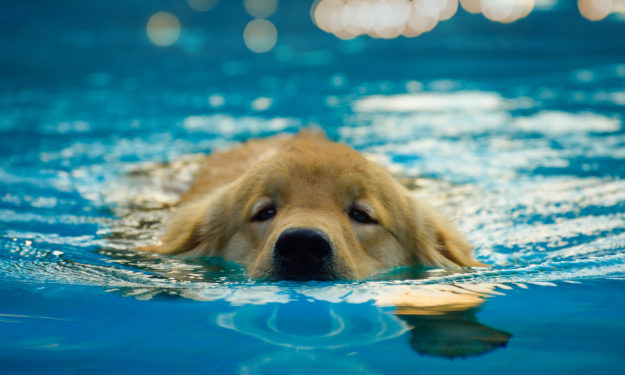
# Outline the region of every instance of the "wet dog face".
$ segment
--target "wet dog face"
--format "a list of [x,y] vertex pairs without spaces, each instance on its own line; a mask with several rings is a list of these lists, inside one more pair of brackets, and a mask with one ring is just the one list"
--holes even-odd
[[[277,279],[308,279],[361,278],[377,270],[411,262],[409,253],[404,251],[394,232],[396,225],[389,211],[397,211],[409,203],[397,188],[395,181],[377,166],[368,161],[352,149],[338,144],[313,144],[304,143],[295,145],[252,169],[238,185],[243,189],[237,194],[243,197],[244,222],[234,237],[247,242],[245,247],[251,250],[245,261],[250,276],[255,278],[266,277]],[[227,248],[240,247],[240,243],[225,247],[224,257],[233,253]]]
[[220,256],[245,266],[251,278],[299,280],[361,279],[375,272],[405,265],[419,264],[438,266],[472,265],[470,249],[455,232],[442,222],[434,212],[413,199],[403,186],[396,182],[384,169],[366,159],[353,149],[336,143],[297,142],[273,156],[258,163],[238,179],[203,198],[182,207],[163,240],[163,245],[154,251],[165,253],[182,253]]

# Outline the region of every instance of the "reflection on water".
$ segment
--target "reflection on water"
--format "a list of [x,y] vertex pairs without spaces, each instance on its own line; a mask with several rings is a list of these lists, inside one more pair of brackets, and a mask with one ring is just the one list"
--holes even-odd
[[245,374],[271,374],[292,372],[294,368],[298,368],[311,369],[310,372],[320,373],[361,374],[370,375],[383,374],[372,369],[364,363],[348,357],[340,356],[327,352],[320,352],[281,349],[271,353],[266,353],[261,356],[248,360],[239,366],[240,373]]
[[495,285],[468,285],[458,286],[448,285],[408,286],[395,283],[372,282],[356,283],[281,283],[263,284],[227,282],[218,284],[201,283],[191,284],[178,283],[176,287],[170,281],[169,285],[158,288],[144,286],[111,288],[107,291],[142,300],[182,298],[200,301],[228,301],[230,308],[221,309],[214,319],[214,323],[221,327],[255,338],[273,346],[300,350],[345,349],[354,350],[359,347],[373,345],[405,336],[411,349],[422,355],[450,358],[476,356],[506,346],[511,335],[506,332],[480,323],[476,315],[486,298],[500,293]]
[[479,355],[506,346],[511,336],[509,333],[481,324],[476,318],[474,309],[464,311],[444,313],[440,315],[399,315],[410,327],[410,347],[419,354],[452,358]]
[[[422,355],[450,358],[475,356],[506,346],[511,335],[506,332],[480,323],[476,315],[486,299],[497,295],[511,287],[504,284],[422,284],[429,277],[452,277],[458,271],[429,270],[417,267],[400,269],[377,276],[382,281],[348,282],[277,282],[269,283],[248,281],[243,268],[217,258],[179,258],[125,250],[109,249],[97,251],[110,258],[110,262],[139,271],[144,275],[135,278],[136,285],[126,283],[110,284],[106,291],[145,301],[178,298],[199,301],[227,301],[231,307],[220,311],[213,321],[218,325],[278,347],[302,350],[337,349],[354,349],[360,346],[368,346],[406,336],[411,349]],[[297,358],[272,354],[268,363],[260,359],[263,366],[277,367],[297,364]],[[252,362],[244,366],[261,366]]]
[[376,342],[391,339],[401,335],[407,331],[407,327],[391,315],[383,313],[374,306],[366,304],[361,305],[339,304],[323,302],[301,302],[296,304],[270,304],[257,306],[249,305],[237,308],[230,312],[220,314],[217,319],[217,323],[222,327],[234,330],[240,333],[252,336],[277,346],[299,349],[329,349],[351,347],[362,345],[370,345]]
[[353,349],[359,346],[367,346],[408,334],[410,347],[418,354],[450,358],[479,355],[501,347],[505,347],[510,337],[508,333],[486,326],[478,322],[473,309],[461,311],[441,312],[426,314],[404,314],[387,309],[381,309],[368,304],[327,303],[318,301],[309,301],[296,304],[286,304],[248,305],[236,308],[233,312],[220,314],[216,320],[219,325],[277,346],[298,349],[329,349],[348,348]]

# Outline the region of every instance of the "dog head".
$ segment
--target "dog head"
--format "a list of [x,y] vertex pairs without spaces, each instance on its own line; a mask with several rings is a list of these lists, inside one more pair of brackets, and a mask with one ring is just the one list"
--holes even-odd
[[299,141],[282,150],[270,158],[260,161],[238,179],[180,208],[163,240],[162,246],[150,249],[161,253],[218,256],[244,265],[251,278],[288,279],[293,280],[362,279],[375,272],[399,266],[417,264],[428,266],[463,266],[480,265],[471,256],[471,248],[434,211],[416,200],[382,168],[366,159],[353,149],[336,143]]

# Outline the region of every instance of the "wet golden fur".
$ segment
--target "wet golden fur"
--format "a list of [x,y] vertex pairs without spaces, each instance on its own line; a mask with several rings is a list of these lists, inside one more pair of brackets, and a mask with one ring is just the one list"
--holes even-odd
[[[328,235],[334,254],[331,266],[332,277],[347,279],[363,279],[376,272],[413,264],[441,267],[481,266],[471,255],[471,248],[457,232],[431,208],[416,199],[384,169],[347,146],[329,141],[321,134],[306,130],[295,136],[281,136],[260,140],[253,140],[231,150],[206,156],[191,188],[184,194],[160,244],[140,249],[165,254],[220,256],[243,265],[251,278],[262,278],[275,276],[273,253],[278,236],[289,228],[313,228]],[[268,204],[275,204],[277,215],[266,221],[251,220],[259,209]],[[350,218],[348,211],[355,206],[367,213],[375,222],[362,224]]]

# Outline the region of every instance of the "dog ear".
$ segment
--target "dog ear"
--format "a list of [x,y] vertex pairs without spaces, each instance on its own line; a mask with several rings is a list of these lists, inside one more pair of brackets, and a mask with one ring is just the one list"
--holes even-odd
[[472,258],[472,248],[456,230],[441,216],[432,208],[412,197],[408,197],[411,202],[408,206],[412,208],[412,212],[409,214],[410,218],[407,222],[409,226],[410,237],[409,241],[413,243],[414,256],[417,262],[423,265],[430,266],[444,267],[463,266],[486,266]]
[[432,226],[435,232],[437,245],[438,249],[444,257],[452,261],[457,265],[470,267],[475,266],[486,266],[486,265],[475,260],[472,254],[473,250],[472,247],[457,230],[452,227],[445,219],[438,215],[432,217]]
[[209,256],[214,255],[221,249],[233,232],[230,224],[233,220],[228,220],[227,215],[233,212],[230,208],[231,203],[223,188],[207,196],[196,200],[190,201],[177,208],[170,223],[168,223],[166,231],[161,240],[161,245],[148,246],[137,249],[141,251],[148,251],[163,254],[195,253]]

